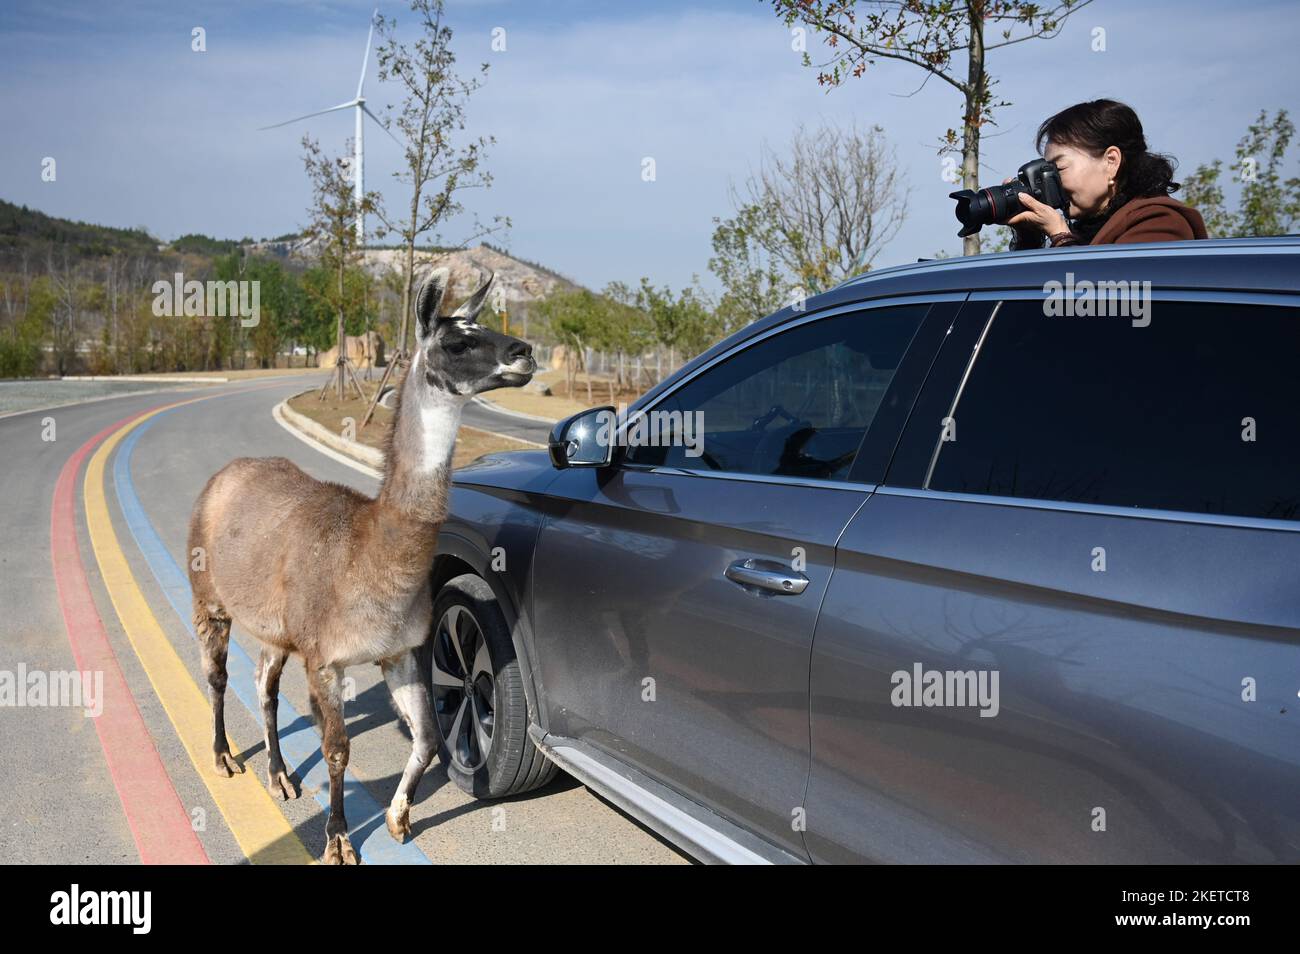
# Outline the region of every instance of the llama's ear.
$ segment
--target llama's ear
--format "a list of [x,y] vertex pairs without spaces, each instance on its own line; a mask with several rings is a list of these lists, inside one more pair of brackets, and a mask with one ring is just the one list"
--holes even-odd
[[487,279],[481,287],[469,298],[459,306],[453,314],[453,317],[463,318],[474,321],[486,302],[487,295],[494,279],[494,273],[489,269]]
[[450,279],[449,268],[443,267],[433,270],[420,288],[416,300],[417,336],[420,341],[427,339],[433,332],[435,323]]

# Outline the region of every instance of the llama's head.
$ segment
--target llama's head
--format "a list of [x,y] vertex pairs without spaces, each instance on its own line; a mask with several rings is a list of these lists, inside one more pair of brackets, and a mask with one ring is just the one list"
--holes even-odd
[[528,383],[536,369],[531,346],[521,340],[480,325],[476,320],[485,303],[494,277],[490,272],[487,281],[450,316],[440,315],[440,308],[449,280],[449,269],[441,268],[433,271],[421,287],[416,300],[418,368],[426,385],[453,395],[467,396],[501,387],[517,387]]

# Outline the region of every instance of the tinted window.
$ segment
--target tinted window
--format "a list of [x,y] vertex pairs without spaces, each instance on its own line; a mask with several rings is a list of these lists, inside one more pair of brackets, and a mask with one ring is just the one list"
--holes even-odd
[[1154,300],[1146,328],[1119,317],[1046,317],[1041,302],[1005,302],[997,313],[955,410],[955,441],[942,441],[929,487],[936,490],[1294,520],[1300,516],[1300,308],[1162,301]]
[[928,303],[870,310],[810,322],[761,341],[707,371],[655,406],[656,411],[702,412],[702,456],[693,456],[688,442],[676,440],[669,446],[632,446],[627,454],[628,463],[768,475],[844,479],[898,365],[928,308]]

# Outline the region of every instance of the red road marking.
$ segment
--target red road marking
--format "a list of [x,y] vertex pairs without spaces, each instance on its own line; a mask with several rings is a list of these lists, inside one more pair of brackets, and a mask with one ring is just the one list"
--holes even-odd
[[93,600],[78,545],[75,522],[75,491],[77,475],[86,456],[110,434],[156,407],[150,408],[110,425],[86,442],[63,466],[55,488],[51,521],[51,548],[55,580],[68,638],[79,670],[104,673],[103,713],[93,721],[116,789],[141,858],[144,864],[206,864],[210,863],[158,753],[123,676]]

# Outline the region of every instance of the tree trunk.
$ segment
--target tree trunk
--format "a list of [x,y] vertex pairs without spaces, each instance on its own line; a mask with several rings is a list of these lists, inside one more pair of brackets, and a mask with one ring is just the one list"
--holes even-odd
[[[979,154],[982,93],[987,81],[984,68],[983,7],[981,3],[969,4],[970,23],[970,35],[965,121],[963,131],[963,188],[974,191],[979,189]],[[981,247],[979,232],[963,238],[963,255],[980,255]]]
[[425,181],[423,177],[425,148],[425,137],[428,121],[428,109],[421,118],[420,137],[415,145],[416,155],[412,170],[412,196],[410,210],[409,230],[404,237],[406,244],[406,272],[403,293],[399,338],[397,345],[398,354],[403,357],[409,354],[407,347],[407,337],[414,276],[414,255],[418,234],[419,224],[418,220],[420,199]]
[[399,326],[398,340],[396,344],[397,356],[403,356],[407,354],[408,317],[410,313],[410,305],[414,278],[413,274],[415,242],[414,237],[407,238],[405,273],[402,297],[402,314]]
[[338,276],[339,301],[337,325],[337,352],[335,373],[337,379],[336,386],[337,396],[340,402],[344,399],[344,375],[343,364],[346,352],[344,317],[344,263],[340,261]]
[[576,350],[580,369],[585,373],[588,405],[589,407],[592,399],[591,375],[590,366],[586,347],[580,339],[576,339]]

